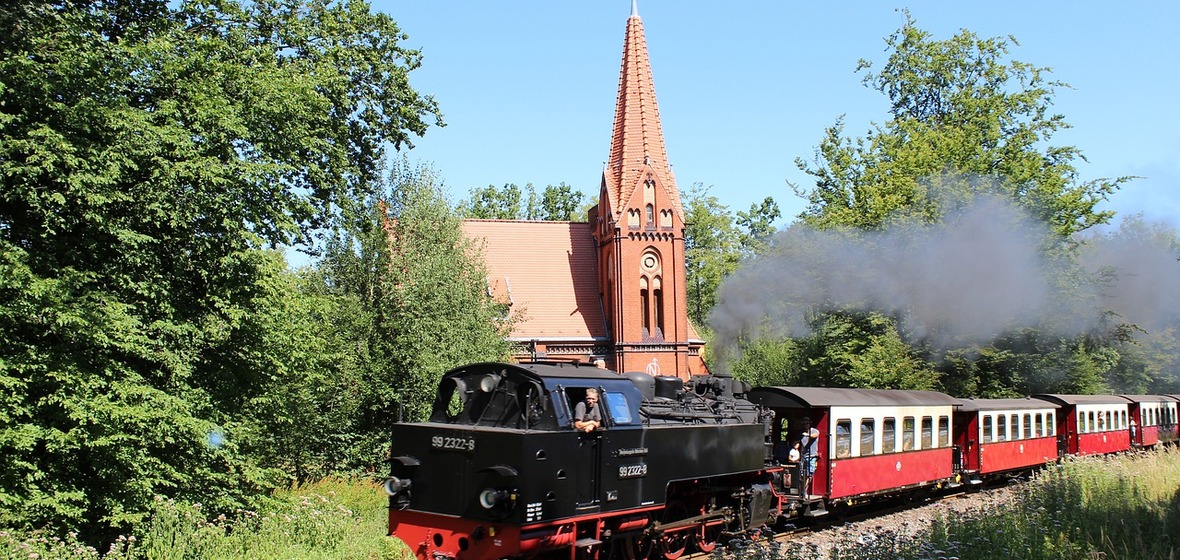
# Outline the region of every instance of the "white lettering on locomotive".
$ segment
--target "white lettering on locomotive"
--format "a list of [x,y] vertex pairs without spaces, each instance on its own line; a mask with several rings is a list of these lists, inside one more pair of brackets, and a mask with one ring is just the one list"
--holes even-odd
[[468,452],[474,451],[476,443],[474,438],[470,437],[442,436],[433,436],[431,439],[431,444],[434,449],[463,451]]
[[639,464],[627,465],[620,465],[618,471],[618,477],[621,479],[645,477],[647,474],[647,466],[644,462]]

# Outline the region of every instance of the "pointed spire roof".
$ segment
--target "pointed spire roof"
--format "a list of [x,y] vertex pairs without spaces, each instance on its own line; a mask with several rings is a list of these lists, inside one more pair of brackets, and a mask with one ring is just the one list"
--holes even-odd
[[668,161],[655,93],[651,67],[642,22],[638,14],[636,0],[632,0],[632,9],[627,24],[610,152],[603,178],[611,209],[617,217],[624,210],[619,206],[628,200],[648,167],[658,174],[660,181],[674,202],[677,212],[683,215],[679,193]]

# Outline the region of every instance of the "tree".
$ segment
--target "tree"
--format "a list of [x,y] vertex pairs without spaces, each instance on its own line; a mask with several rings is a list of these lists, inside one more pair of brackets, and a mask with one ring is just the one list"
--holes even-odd
[[815,188],[795,190],[811,204],[801,217],[816,227],[878,228],[899,214],[936,222],[946,210],[970,201],[978,191],[998,189],[1064,237],[1108,220],[1112,214],[1095,207],[1128,178],[1107,179],[1079,182],[1074,162],[1082,157],[1078,148],[1050,146],[1054,133],[1068,126],[1063,116],[1049,112],[1056,89],[1067,85],[1046,79],[1051,70],[1006,59],[1014,39],[983,39],[966,30],[948,40],[934,40],[905,12],[906,23],[886,41],[892,52],[880,73],[869,72],[872,64],[861,59],[857,71],[867,71],[863,83],[889,97],[890,119],[859,139],[844,138],[842,118],[826,131],[813,161],[795,160],[799,168],[815,178]]
[[404,164],[393,172],[393,188],[386,213],[382,215],[389,257],[382,257],[382,272],[372,303],[375,316],[371,349],[374,365],[371,382],[378,388],[373,408],[387,412],[380,416],[383,429],[391,419],[426,420],[441,375],[456,364],[505,359],[511,350],[507,337],[513,320],[506,307],[487,297],[486,274],[477,245],[463,235],[459,220],[440,191],[433,172],[424,168],[413,169]]
[[515,184],[506,184],[500,188],[490,185],[484,188],[471,190],[469,199],[459,202],[459,212],[467,218],[485,219],[572,221],[583,202],[584,194],[563,183],[556,186],[548,185],[539,196],[531,183],[525,186],[523,190]]
[[710,310],[716,305],[718,289],[724,279],[738,267],[741,258],[740,235],[727,208],[716,197],[708,194],[709,189],[697,182],[685,194],[685,256],[687,280],[687,300],[689,317],[697,327],[706,327]]
[[[505,184],[501,189],[489,184],[486,188],[470,190],[470,199],[460,203],[460,209],[464,217],[478,219],[499,219],[503,220],[524,219],[526,208],[522,203],[522,190],[515,184]],[[530,184],[527,189],[532,193],[532,188]]]
[[777,204],[772,197],[767,197],[760,203],[753,203],[748,212],[738,212],[736,224],[744,230],[740,233],[739,242],[745,256],[755,256],[765,252],[771,237],[775,232],[774,222],[781,217],[781,212]]
[[581,191],[577,191],[563,182],[556,186],[548,184],[541,196],[541,213],[538,219],[557,221],[570,221],[585,220],[585,214],[577,215],[576,213],[583,203],[585,196]]
[[[811,204],[799,217],[806,226],[856,240],[923,240],[929,232],[954,237],[956,228],[971,228],[979,208],[1018,208],[1052,233],[1038,238],[1029,262],[1047,263],[1034,270],[1046,277],[1044,308],[1080,309],[1091,297],[1092,279],[1072,260],[1077,234],[1112,217],[1096,205],[1129,178],[1081,181],[1074,163],[1082,157],[1078,148],[1052,146],[1053,134],[1068,126],[1063,116],[1050,112],[1056,90],[1067,85],[1048,79],[1051,70],[1009,59],[1013,38],[982,39],[966,29],[948,40],[933,40],[906,12],[903,27],[886,39],[891,53],[879,72],[866,60],[859,63],[865,85],[884,94],[890,103],[889,118],[860,138],[844,137],[843,117],[826,130],[812,161],[796,160],[797,166],[816,180],[813,188],[792,187]],[[1061,312],[1034,325],[1019,321],[984,333],[993,340],[961,339],[957,348],[939,320],[918,325],[911,319],[925,307],[909,303],[923,299],[941,309],[955,309],[959,303],[912,295],[913,282],[881,290],[880,282],[862,283],[880,277],[898,277],[897,270],[922,272],[890,261],[871,267],[862,262],[849,278],[868,288],[861,294],[840,283],[797,287],[818,297],[805,299],[817,306],[803,312],[818,333],[846,333],[853,338],[841,343],[866,353],[925,361],[907,367],[922,378],[936,364],[946,386],[959,394],[1011,395],[1034,385],[1093,389],[1101,384],[1098,369],[1111,361],[1101,327],[1078,333],[1082,320],[1070,325]],[[799,346],[807,364],[820,364],[847,383],[884,380],[880,370],[864,377],[847,373],[871,366],[864,355],[805,345]],[[850,325],[848,316],[872,318],[876,312],[893,320],[900,339],[911,349],[906,353],[858,319]],[[1038,379],[1038,371],[1029,366],[1053,353],[1073,369]],[[821,266],[813,266],[814,278],[803,282],[838,278]],[[878,251],[857,245],[849,252],[871,258]],[[900,248],[922,249],[929,242],[909,243]],[[993,222],[1021,215],[1003,211]],[[785,270],[781,266],[759,265],[762,270]],[[841,254],[819,259],[845,262]],[[824,300],[836,293],[840,304]]]
[[[0,242],[0,383],[5,387],[0,430],[0,524],[78,529],[93,543],[142,520],[155,494],[199,500],[212,510],[231,511],[277,480],[242,452],[239,420],[250,400],[264,393],[286,346],[262,343],[271,327],[251,315],[277,285],[274,261],[262,249],[312,238],[323,227],[347,226],[352,203],[379,188],[386,147],[401,148],[439,119],[435,102],[410,88],[407,75],[421,64],[419,54],[398,45],[403,35],[391,19],[358,0],[283,0],[252,2],[52,2],[17,0],[0,7]],[[220,358],[237,355],[236,368]]]

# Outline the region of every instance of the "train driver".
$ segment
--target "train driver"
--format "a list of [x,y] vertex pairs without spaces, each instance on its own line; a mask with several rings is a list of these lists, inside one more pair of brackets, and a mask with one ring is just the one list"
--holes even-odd
[[601,426],[601,414],[598,405],[599,394],[597,389],[588,387],[584,400],[576,405],[574,413],[574,426],[579,431],[589,433],[595,430]]

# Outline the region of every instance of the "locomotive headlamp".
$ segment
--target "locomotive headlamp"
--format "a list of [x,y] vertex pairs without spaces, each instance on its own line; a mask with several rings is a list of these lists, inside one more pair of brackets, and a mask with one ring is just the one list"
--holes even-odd
[[501,376],[493,373],[483,376],[480,380],[480,385],[479,383],[480,390],[486,393],[491,393],[497,388],[501,380]]
[[485,488],[479,495],[479,502],[482,507],[489,510],[510,508],[511,503],[514,498],[512,492],[504,489]]
[[397,477],[389,477],[384,484],[384,491],[390,496],[397,496],[397,495],[408,491],[411,485],[411,482]]

